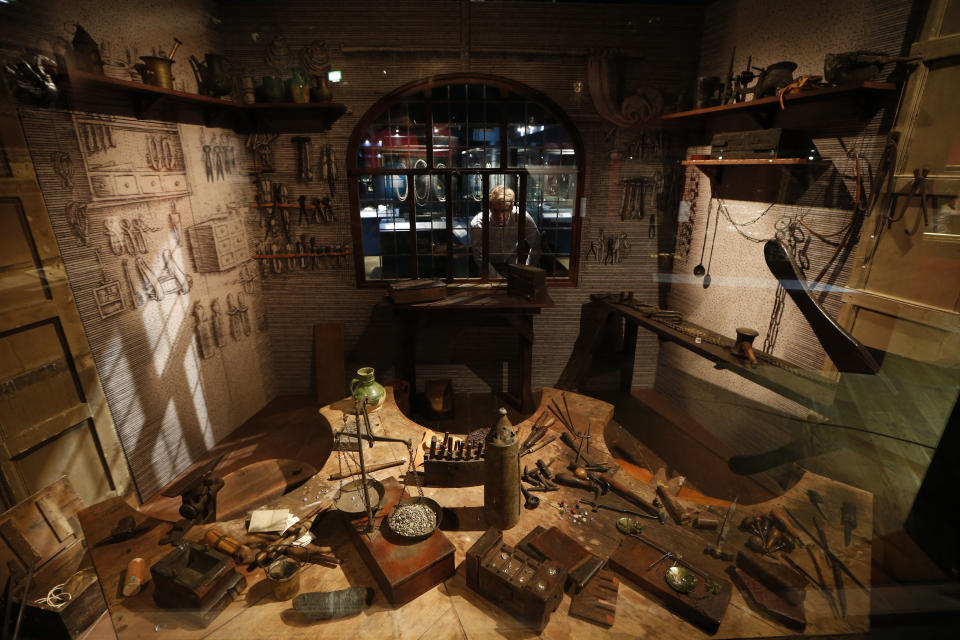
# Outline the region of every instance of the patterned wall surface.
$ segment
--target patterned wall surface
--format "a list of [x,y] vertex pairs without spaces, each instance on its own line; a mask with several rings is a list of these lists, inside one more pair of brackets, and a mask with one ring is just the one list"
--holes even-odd
[[[643,86],[653,86],[669,94],[690,87],[698,59],[701,8],[640,6],[623,4],[507,2],[419,2],[315,3],[290,1],[271,11],[281,19],[265,20],[262,5],[248,2],[223,4],[221,29],[227,53],[237,66],[256,78],[269,72],[263,58],[264,45],[278,35],[294,53],[317,38],[326,41],[334,68],[342,70],[344,82],[335,86],[335,99],[351,109],[326,135],[313,134],[313,145],[332,143],[340,164],[333,203],[337,222],[305,229],[323,245],[349,241],[350,225],[343,161],[347,139],[361,116],[378,99],[398,86],[437,74],[470,71],[497,74],[533,86],[566,109],[578,127],[587,151],[586,204],[581,256],[602,229],[609,235],[626,231],[632,246],[622,264],[604,266],[582,258],[578,287],[550,289],[557,306],[535,318],[534,387],[555,383],[569,356],[579,329],[580,306],[595,292],[634,290],[640,299],[655,300],[656,240],[648,238],[648,220],[623,222],[619,219],[620,178],[653,175],[659,165],[659,155],[638,156],[639,131],[617,130],[599,118],[586,92],[586,50],[609,47],[620,51],[621,99]],[[265,279],[264,292],[280,393],[305,392],[310,386],[312,324],[338,321],[344,325],[349,365],[371,364],[389,380],[400,335],[390,311],[381,305],[383,290],[356,289],[352,263],[316,271],[296,271]],[[452,377],[456,391],[498,390],[517,375],[516,336],[505,329],[454,328],[426,333],[419,344],[419,383],[430,377]],[[292,202],[300,195],[326,195],[324,184],[296,184],[294,148],[287,135],[274,144],[277,170],[270,179],[287,183]],[[633,385],[640,387],[653,386],[658,341],[647,334],[640,341]],[[621,161],[610,160],[614,149],[622,153]],[[583,83],[583,94],[574,92],[574,83]]]
[[[39,181],[106,396],[141,499],[149,498],[223,437],[257,411],[274,395],[272,361],[256,266],[251,258],[256,227],[246,229],[251,188],[244,140],[227,130],[23,107],[21,117]],[[50,3],[5,16],[4,49],[19,43],[52,42],[62,32],[64,21],[78,21],[113,51],[149,53],[150,44],[167,49],[175,35],[188,42],[179,52],[175,78],[191,91],[195,86],[186,66],[186,56],[215,50],[209,27],[210,14],[194,2],[141,4],[133,7],[86,3]],[[230,228],[224,242],[204,247],[223,258],[214,271],[197,264],[199,245],[192,231],[214,224]],[[170,15],[177,15],[176,33],[171,31]]]

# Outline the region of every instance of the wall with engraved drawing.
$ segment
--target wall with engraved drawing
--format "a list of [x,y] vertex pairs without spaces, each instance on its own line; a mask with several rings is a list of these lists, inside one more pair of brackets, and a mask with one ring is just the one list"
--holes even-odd
[[142,498],[149,497],[235,427],[261,408],[273,395],[268,339],[263,329],[260,289],[245,221],[249,184],[242,172],[247,153],[233,131],[77,113],[24,109],[21,114],[36,169],[72,286],[117,428]]

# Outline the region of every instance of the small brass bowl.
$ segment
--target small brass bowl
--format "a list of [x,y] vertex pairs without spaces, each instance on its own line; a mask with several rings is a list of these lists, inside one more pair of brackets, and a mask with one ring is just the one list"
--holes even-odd
[[694,591],[698,584],[698,579],[694,572],[689,569],[678,565],[674,565],[666,570],[665,579],[668,585],[676,591],[682,593],[690,593]]
[[[358,514],[366,512],[366,506],[363,497],[362,481],[358,479],[344,485],[334,498],[334,505],[338,510],[350,514]],[[384,486],[378,481],[368,477],[366,484],[366,494],[372,510],[376,513],[382,501],[385,491]]]

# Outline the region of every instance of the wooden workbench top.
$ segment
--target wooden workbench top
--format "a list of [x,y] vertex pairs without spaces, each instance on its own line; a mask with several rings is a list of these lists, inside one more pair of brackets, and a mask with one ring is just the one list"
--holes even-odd
[[[322,536],[316,543],[330,547],[343,563],[336,570],[309,564],[301,572],[301,593],[362,585],[376,588],[374,603],[358,617],[322,622],[308,622],[292,609],[290,601],[276,602],[260,568],[245,573],[249,587],[244,597],[229,606],[204,630],[192,626],[175,613],[158,609],[152,599],[152,583],[136,597],[120,598],[119,587],[127,561],[138,554],[151,566],[171,549],[157,543],[169,527],[165,522],[135,540],[90,549],[119,638],[317,638],[440,638],[534,637],[512,617],[466,586],[463,562],[467,550],[487,528],[482,521],[483,490],[482,486],[461,488],[424,487],[424,493],[449,509],[443,528],[456,549],[457,574],[401,608],[391,608],[333,512],[321,515],[323,522],[313,528]],[[748,536],[735,527],[745,516],[766,514],[772,506],[786,506],[811,530],[815,509],[805,493],[813,487],[824,497],[828,521],[824,528],[831,548],[863,583],[869,587],[873,501],[870,493],[806,472],[798,484],[774,500],[754,505],[738,505],[725,548],[736,553]],[[710,636],[650,600],[629,583],[621,583],[614,627],[606,629],[567,615],[571,599],[566,595],[540,637],[548,638],[611,637],[643,637],[684,640]],[[557,492],[538,494],[543,502],[535,511],[522,510],[519,525],[504,533],[504,542],[514,545],[535,526],[557,526],[605,559],[613,553],[622,538],[613,525],[620,515],[605,511],[589,514],[587,524],[576,524],[556,506],[562,499],[569,505],[590,494],[565,487]],[[809,586],[806,601],[807,635],[861,632],[869,628],[869,594],[846,581],[847,617],[835,617],[822,594]],[[716,638],[774,637],[796,634],[752,609],[736,587]],[[296,511],[318,500],[332,500],[340,482],[326,479],[347,464],[347,455],[333,452],[318,473],[302,486],[270,504]],[[432,432],[406,418],[397,408],[390,388],[384,406],[371,415],[375,433],[413,439],[418,463],[423,455],[421,444]],[[79,515],[88,541],[96,541],[106,536],[123,514],[138,515],[119,499],[96,505]],[[600,434],[614,413],[612,405],[584,396],[565,393],[577,428],[583,430],[592,422],[592,434]],[[716,531],[702,535],[689,527],[645,521],[644,535],[665,546],[680,538],[704,546],[715,541]],[[345,400],[321,408],[317,429],[327,437],[352,419],[353,401]],[[575,455],[560,439],[522,461],[532,465],[538,455],[558,471]],[[368,464],[394,460],[406,454],[404,444],[379,443],[363,451]],[[845,547],[839,521],[840,505],[844,500],[856,503],[858,524],[849,547]],[[544,388],[539,410],[519,426],[523,438],[534,420],[561,391]],[[618,467],[611,473],[634,489],[652,496],[654,489]],[[719,575],[730,565],[704,555],[692,561]],[[592,438],[589,459],[611,459],[601,436]],[[816,575],[808,553],[796,549],[790,558]],[[217,524],[230,535],[245,535],[243,520]],[[369,474],[376,478],[403,477],[402,466]],[[198,541],[208,525],[194,527],[186,537]],[[608,493],[602,502],[629,507],[620,498]],[[726,509],[717,505],[709,507],[722,518]]]

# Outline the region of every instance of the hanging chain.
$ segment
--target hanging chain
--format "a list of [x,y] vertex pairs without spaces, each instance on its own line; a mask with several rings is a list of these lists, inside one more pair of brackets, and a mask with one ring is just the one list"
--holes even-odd
[[682,197],[680,202],[689,202],[690,207],[687,221],[678,223],[677,246],[677,257],[685,260],[688,256],[691,248],[693,228],[695,223],[696,215],[696,206],[699,193],[699,181],[697,178],[696,169],[688,181],[687,175],[684,175],[684,192],[688,193],[687,197]]
[[407,482],[410,475],[414,475],[418,495],[419,499],[424,497],[420,475],[416,472],[414,462],[414,452],[415,450],[411,439],[411,441],[408,447],[409,460],[407,473],[404,479],[404,489],[406,489]]

